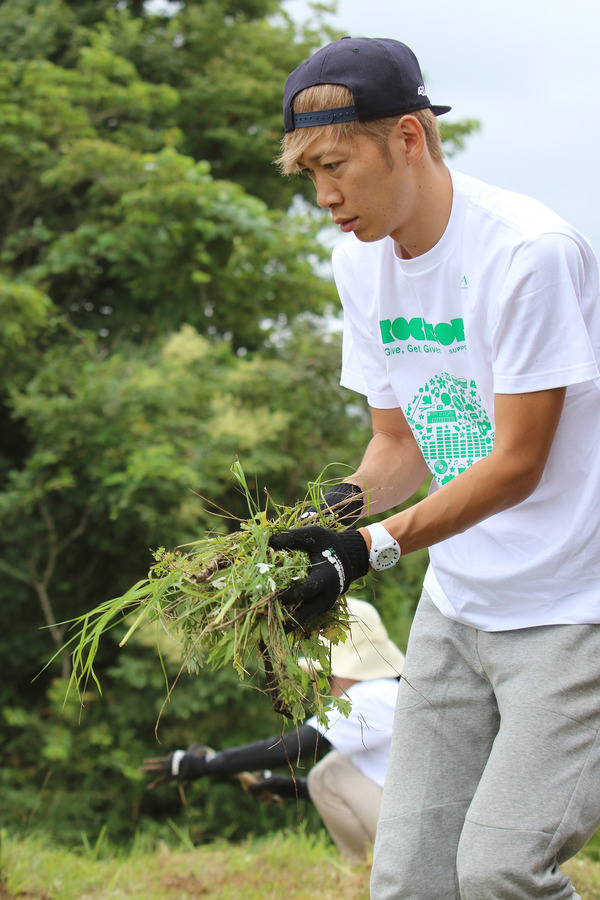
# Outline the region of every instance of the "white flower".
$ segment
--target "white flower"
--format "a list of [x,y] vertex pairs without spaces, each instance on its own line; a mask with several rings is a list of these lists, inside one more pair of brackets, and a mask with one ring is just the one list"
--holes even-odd
[[260,562],[262,563],[257,563],[256,566],[261,574],[265,574],[267,571],[273,567],[272,565],[264,563]]
[[226,587],[227,582],[225,578],[221,577],[222,578],[214,579],[211,582],[212,586],[216,587],[217,589],[221,589]]
[[268,579],[268,584],[269,588],[273,593],[276,589],[276,585],[274,580],[270,577]]

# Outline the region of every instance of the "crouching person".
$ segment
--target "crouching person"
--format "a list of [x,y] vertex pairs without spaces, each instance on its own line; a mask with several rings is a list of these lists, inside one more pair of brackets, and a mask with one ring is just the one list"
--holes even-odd
[[[156,777],[150,786],[167,781],[190,781],[207,776],[217,778],[246,776],[248,790],[260,799],[289,797],[310,800],[316,808],[332,839],[346,860],[354,864],[366,859],[374,840],[390,749],[394,708],[404,656],[390,639],[378,613],[370,603],[347,597],[350,620],[350,633],[346,641],[331,647],[330,695],[350,700],[351,709],[347,717],[336,710],[329,710],[326,726],[312,718],[298,728],[263,740],[219,751],[195,744],[188,751],[177,750],[166,757],[144,760],[141,770]],[[298,774],[292,769],[299,764],[310,765],[307,777]],[[308,671],[315,663],[304,659],[303,664]],[[287,774],[273,774],[272,769],[287,769]]]

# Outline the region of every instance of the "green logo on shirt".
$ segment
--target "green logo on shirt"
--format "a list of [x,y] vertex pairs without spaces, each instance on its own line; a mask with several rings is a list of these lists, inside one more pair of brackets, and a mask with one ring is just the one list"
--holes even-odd
[[453,376],[445,371],[432,377],[420,389],[406,410],[407,420],[426,461],[439,484],[444,484],[490,452],[494,442],[494,431],[474,381]]
[[456,318],[447,323],[442,322],[435,325],[429,323],[423,318],[415,317],[409,320],[399,317],[393,320],[389,319],[381,320],[380,325],[382,340],[384,344],[396,341],[405,341],[411,339],[418,341],[425,341],[436,342],[443,345],[448,346],[455,342],[461,342],[465,341],[464,323],[462,318]]

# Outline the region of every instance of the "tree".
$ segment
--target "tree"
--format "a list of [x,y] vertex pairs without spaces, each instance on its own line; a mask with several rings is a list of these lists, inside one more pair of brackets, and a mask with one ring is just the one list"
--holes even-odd
[[[360,414],[348,418],[344,393],[338,386],[339,340],[316,342],[314,330],[302,325],[286,346],[286,359],[256,353],[249,359],[232,354],[227,343],[209,341],[188,326],[142,353],[132,344],[107,357],[90,338],[67,351],[59,345],[47,351],[44,362],[25,387],[12,393],[12,409],[26,430],[31,449],[21,469],[10,469],[0,500],[0,522],[5,539],[0,569],[4,605],[11,610],[11,629],[0,634],[0,656],[13,661],[11,682],[3,682],[2,706],[7,708],[3,745],[13,761],[0,780],[11,799],[11,820],[33,800],[32,793],[63,839],[72,838],[72,817],[79,831],[109,824],[112,837],[131,838],[142,795],[133,772],[135,761],[158,752],[152,742],[154,725],[167,691],[155,653],[137,646],[120,652],[114,639],[107,637],[101,648],[99,670],[105,701],[87,695],[80,729],[72,703],[68,707],[69,725],[60,710],[70,664],[64,655],[61,683],[51,684],[56,665],[35,681],[38,695],[43,684],[51,690],[39,716],[28,686],[52,651],[64,645],[69,636],[64,623],[144,577],[152,560],[150,549],[187,542],[208,530],[234,528],[249,511],[227,467],[239,455],[258,503],[267,506],[266,487],[275,498],[292,500],[305,493],[307,481],[332,459],[342,460],[352,435],[357,447],[365,442],[368,425]],[[188,744],[199,735],[219,746],[277,730],[266,698],[234,686],[231,673],[206,672],[191,682],[183,677],[159,729],[165,747]],[[205,809],[198,834],[224,829],[257,828],[262,817],[224,790],[219,806]],[[172,796],[155,800],[155,814],[165,809],[174,816]],[[294,822],[293,814],[264,818],[263,826]],[[32,628],[40,604],[50,632]],[[41,790],[51,775],[54,792]],[[78,791],[84,786],[88,802],[82,804]],[[179,664],[168,667],[172,683]],[[345,474],[342,465],[330,475]]]
[[[312,331],[310,357],[305,349],[308,336],[299,334],[289,361],[256,354],[249,360],[232,354],[228,344],[211,342],[188,326],[142,353],[129,344],[108,356],[88,337],[69,349],[59,344],[47,350],[42,363],[24,388],[11,391],[12,415],[26,432],[29,451],[17,467],[8,467],[0,500],[0,521],[5,539],[0,571],[29,589],[29,595],[9,588],[15,619],[29,626],[35,615],[34,600],[40,604],[56,650],[65,642],[65,628],[58,624],[124,590],[146,572],[152,560],[148,548],[187,542],[212,527],[236,527],[235,522],[249,514],[229,472],[230,464],[239,456],[262,504],[264,487],[280,500],[291,502],[306,491],[307,481],[333,458],[344,462],[350,430],[357,434],[357,444],[365,442],[366,420],[348,419],[344,392],[336,386],[340,345],[317,342]],[[20,662],[29,678],[34,674],[47,639],[43,632],[29,642],[29,667]],[[214,518],[213,503],[231,515],[229,523]],[[67,657],[63,658],[63,675],[68,675]]]

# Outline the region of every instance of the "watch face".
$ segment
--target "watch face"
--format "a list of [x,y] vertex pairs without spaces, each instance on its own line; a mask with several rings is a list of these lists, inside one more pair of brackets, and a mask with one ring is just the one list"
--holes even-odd
[[370,564],[375,571],[388,568],[397,563],[401,556],[401,550],[398,544],[384,527],[377,524],[368,526],[367,529],[370,532],[372,540],[370,552]]
[[386,547],[379,550],[374,554],[374,567],[380,570],[386,568],[393,566],[400,558],[400,553],[398,549],[392,546],[393,547]]
[[387,565],[392,564],[398,560],[399,556],[398,551],[393,547],[382,550],[377,556],[377,560],[380,565]]

